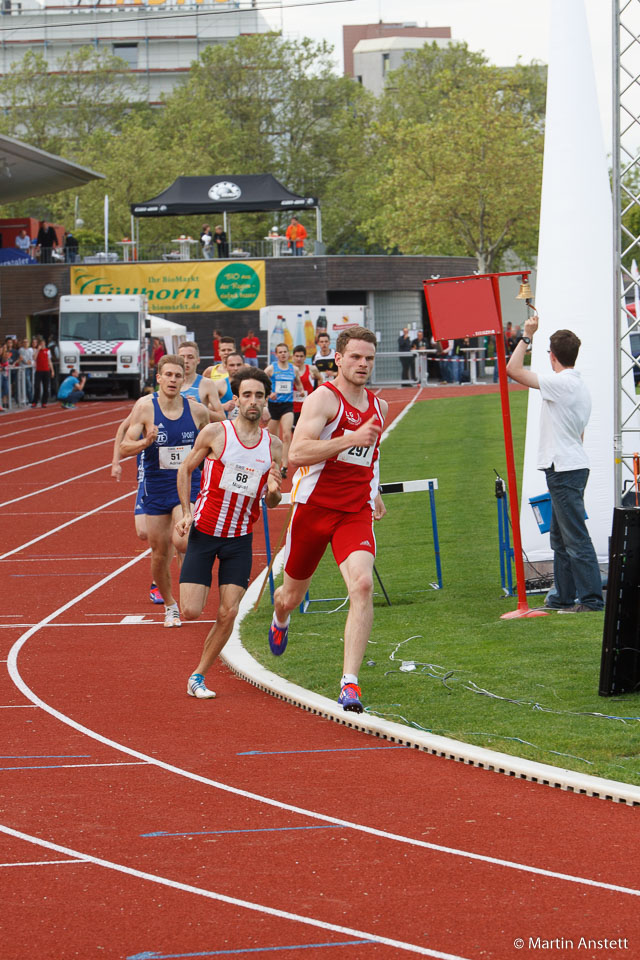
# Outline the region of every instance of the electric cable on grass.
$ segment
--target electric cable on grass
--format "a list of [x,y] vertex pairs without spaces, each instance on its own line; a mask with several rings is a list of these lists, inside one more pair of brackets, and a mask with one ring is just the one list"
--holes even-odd
[[[440,680],[450,694],[455,691],[444,681],[452,679],[458,680],[462,687],[469,692],[481,695],[493,699],[520,706],[527,706],[536,711],[562,716],[584,716],[619,721],[623,723],[630,721],[640,721],[640,716],[626,716],[608,715],[600,712],[590,711],[581,711],[559,710],[546,707],[537,701],[500,695],[481,687],[471,680],[465,680],[455,677],[455,670],[448,670],[442,666],[415,660],[402,660],[399,668],[385,671],[385,676],[394,673],[416,673],[416,676],[425,676]],[[422,635],[415,635],[397,643],[389,657],[390,661],[397,661],[396,654],[400,647],[414,639],[423,639]],[[416,667],[422,667],[421,671],[417,672]],[[432,672],[425,673],[428,670]]]

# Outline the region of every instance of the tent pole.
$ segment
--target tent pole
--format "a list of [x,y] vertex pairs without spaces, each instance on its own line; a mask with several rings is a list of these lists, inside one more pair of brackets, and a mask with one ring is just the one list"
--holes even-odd
[[223,211],[223,230],[227,237],[227,243],[230,247],[231,242],[231,238],[229,233],[228,224],[227,211]]
[[322,243],[322,225],[321,214],[319,206],[315,206],[316,216],[316,239],[318,243]]

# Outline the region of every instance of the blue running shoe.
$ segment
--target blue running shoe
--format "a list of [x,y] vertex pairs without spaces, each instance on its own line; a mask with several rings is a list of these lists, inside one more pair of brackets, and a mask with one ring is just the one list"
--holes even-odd
[[361,695],[361,688],[357,685],[352,683],[348,683],[341,687],[341,692],[337,702],[346,711],[358,713],[363,713],[363,705],[360,699]]
[[149,594],[151,602],[155,604],[164,604],[164,600],[157,585],[153,581],[150,587],[150,594]]
[[269,644],[271,652],[275,656],[279,656],[284,653],[288,642],[288,626],[281,628],[277,626],[273,620],[269,629]]

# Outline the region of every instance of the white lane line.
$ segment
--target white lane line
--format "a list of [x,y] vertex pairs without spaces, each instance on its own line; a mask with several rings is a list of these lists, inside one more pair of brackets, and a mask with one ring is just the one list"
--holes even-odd
[[[35,704],[21,704],[17,705],[0,705],[0,709],[10,709],[31,708],[35,708],[38,706]],[[7,660],[3,662],[8,662]]]
[[1,555],[0,560],[7,558],[60,531],[61,530],[101,511],[113,504],[117,503],[126,498],[134,495],[136,491],[133,490],[113,500],[107,502],[58,526],[31,540]]
[[424,388],[420,387],[418,391],[414,395],[411,400],[400,412],[382,434],[380,440],[381,444],[402,420],[410,410],[421,394]]
[[151,551],[148,551],[114,571],[54,611],[19,637],[9,652],[8,671],[13,682],[24,696],[35,705],[68,726],[89,737],[120,752],[154,765],[168,772],[219,790],[285,811],[323,822],[333,824],[387,840],[512,870],[599,889],[608,890],[640,897],[640,890],[540,868],[533,866],[432,843],[346,820],[326,815],[232,786],[175,766],[114,741],[84,726],[43,701],[26,683],[21,676],[17,664],[18,655],[27,640],[61,614],[131,567]]
[[[80,422],[85,422],[94,417],[102,416],[106,414],[110,414],[119,410],[130,409],[125,406],[116,406],[101,411],[90,414],[86,414],[82,417]],[[4,434],[0,434],[0,442],[11,436],[16,435],[25,436],[25,427],[23,422],[22,429]],[[29,425],[30,426],[34,425],[34,422],[31,418]],[[3,426],[7,421],[3,420],[2,422]],[[58,425],[60,421],[58,419],[56,425]],[[95,425],[99,428],[100,424]],[[11,425],[10,423],[6,425]]]
[[40,495],[46,492],[73,482],[109,468],[112,463],[108,463],[94,469],[59,482],[44,488],[40,487],[30,493],[0,503],[1,508],[14,504],[20,501],[31,497]]
[[[122,620],[118,621],[90,622],[66,623],[53,623],[45,625],[47,629],[55,629],[59,628],[70,629],[79,629],[99,627],[131,626],[131,621],[127,622]],[[135,626],[152,625],[158,626],[163,624],[163,616],[156,620],[143,619],[145,620],[135,620]],[[5,629],[28,628],[35,625],[32,623],[19,623],[17,624],[0,624],[0,630]],[[209,619],[199,618],[197,624],[212,624],[216,622],[215,619]],[[189,625],[189,620],[182,623],[184,627]],[[0,662],[9,662],[6,660],[0,660]]]
[[64,860],[52,860],[40,861],[20,862],[0,863],[0,868],[21,867],[41,866],[82,863],[88,863],[87,860],[79,858],[68,858]]
[[10,452],[20,451],[28,448],[32,446],[36,446],[40,447],[44,444],[75,436],[84,432],[92,431],[96,431],[104,427],[122,423],[122,419],[115,420],[107,421],[101,424],[93,425],[63,434],[57,434],[52,437],[18,445],[12,448],[1,449],[0,454],[6,454]]
[[5,476],[14,473],[24,471],[32,467],[37,467],[44,463],[63,458],[68,458],[71,456],[107,443],[113,445],[114,439],[112,437],[80,448],[76,448],[71,451],[67,450],[61,453],[36,461],[6,470],[0,472],[0,476]]
[[426,948],[417,945],[348,927],[330,923],[310,917],[270,907],[254,902],[240,899],[145,872],[68,848],[21,832],[0,824],[0,831],[10,836],[86,862],[167,887],[271,916],[300,923],[324,930],[342,933],[357,938],[365,939],[414,953],[443,960],[466,960],[460,956]]

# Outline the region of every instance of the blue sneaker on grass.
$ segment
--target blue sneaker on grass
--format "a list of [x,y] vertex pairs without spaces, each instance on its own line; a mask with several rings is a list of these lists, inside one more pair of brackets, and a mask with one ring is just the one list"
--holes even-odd
[[361,695],[361,688],[357,685],[352,683],[348,683],[341,687],[341,692],[337,702],[346,711],[358,713],[363,713],[363,705],[360,699]]
[[288,626],[281,628],[277,626],[272,619],[268,635],[270,650],[274,656],[279,656],[283,654],[286,648],[288,641]]

